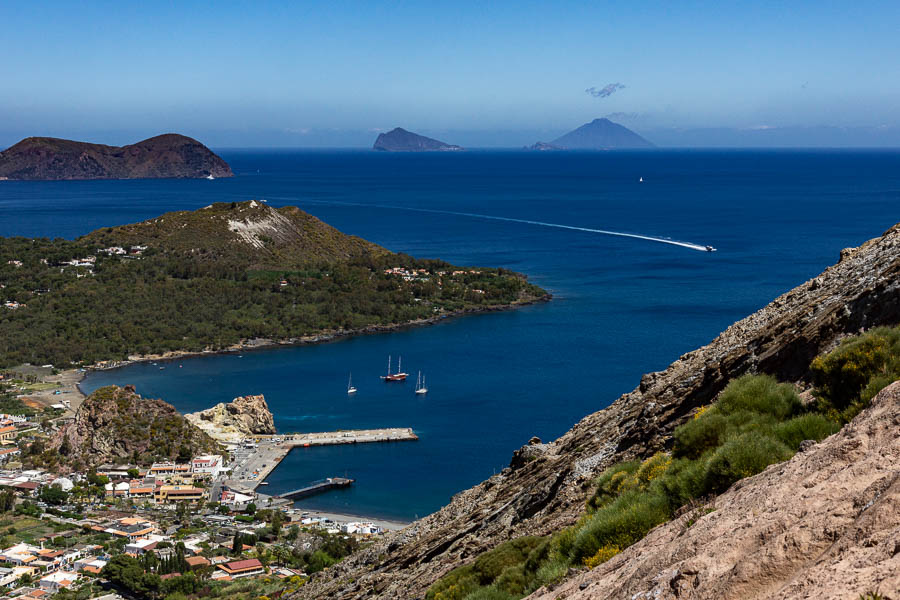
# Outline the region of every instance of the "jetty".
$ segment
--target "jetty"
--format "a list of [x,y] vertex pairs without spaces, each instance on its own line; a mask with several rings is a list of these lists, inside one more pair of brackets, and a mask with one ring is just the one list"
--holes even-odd
[[401,441],[417,441],[418,437],[411,428],[383,428],[379,429],[357,430],[341,430],[330,432],[253,436],[258,441],[270,441],[282,444],[289,447],[304,447],[324,445],[331,445]]
[[[232,489],[253,491],[261,484],[290,452],[293,448],[349,444],[412,441],[417,441],[418,437],[411,428],[381,428],[361,430],[341,430],[329,432],[275,434],[271,435],[254,435],[242,446],[232,451],[236,458],[236,463],[228,483]],[[335,481],[345,478],[330,478]],[[324,491],[326,487],[316,491]],[[280,497],[287,498],[286,494]]]
[[294,500],[322,492],[332,489],[346,487],[350,486],[355,480],[342,477],[335,477],[333,478],[328,478],[311,483],[303,488],[279,494],[278,497],[286,499]]

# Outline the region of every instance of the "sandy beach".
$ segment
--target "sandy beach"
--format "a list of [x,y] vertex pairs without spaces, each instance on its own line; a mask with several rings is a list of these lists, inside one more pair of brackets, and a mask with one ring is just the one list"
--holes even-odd
[[[302,512],[312,517],[319,517],[329,519],[339,524],[354,522],[365,522],[372,523],[387,531],[393,531],[403,529],[411,523],[368,517],[310,510]],[[303,510],[298,508],[297,510]]]

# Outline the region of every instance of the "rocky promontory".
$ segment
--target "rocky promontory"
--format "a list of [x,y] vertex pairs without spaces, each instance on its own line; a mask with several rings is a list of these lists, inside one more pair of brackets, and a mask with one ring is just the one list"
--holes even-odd
[[70,466],[79,463],[88,466],[121,460],[147,463],[158,460],[188,460],[194,455],[219,451],[218,444],[180,415],[172,405],[158,399],[141,398],[132,386],[107,386],[96,390],[83,401],[76,411],[73,421],[60,429],[51,441],[50,448],[56,450]]
[[276,434],[273,417],[263,395],[249,395],[235,398],[231,403],[220,403],[209,409],[195,413],[185,415],[186,419],[214,439],[225,442],[236,442],[255,434]]
[[164,134],[129,145],[119,147],[48,137],[29,137],[0,152],[0,179],[19,180],[68,180],[162,178],[209,178],[232,177],[233,173],[226,162],[197,140],[178,134]]
[[[294,598],[421,598],[437,579],[514,537],[552,534],[575,523],[583,513],[592,480],[611,465],[635,458],[643,459],[669,447],[674,428],[687,420],[701,406],[711,403],[730,381],[745,373],[767,373],[805,388],[811,359],[834,347],[842,337],[876,326],[900,323],[900,224],[858,248],[841,251],[840,261],[818,276],[783,294],[764,308],[729,327],[708,345],[683,355],[663,371],[645,375],[636,389],[622,396],[605,409],[585,417],[559,439],[545,444],[534,439],[508,468],[475,487],[458,493],[447,506],[349,557],[305,585]],[[861,539],[890,539],[891,525],[859,520]],[[857,449],[845,448],[855,460],[878,459],[880,450],[860,437]],[[787,546],[803,540],[774,538],[752,556],[767,559],[781,544]],[[830,495],[816,511],[843,511],[846,503]],[[805,511],[797,494],[785,497],[791,511]],[[876,495],[869,492],[852,504],[861,512]],[[783,483],[801,492],[807,479],[798,477]],[[834,543],[852,529],[828,529]],[[853,489],[865,490],[869,484],[862,479],[853,482]],[[590,597],[633,597],[629,594],[602,593]],[[830,477],[825,473],[807,481],[817,485]],[[874,574],[877,562],[862,562]],[[657,574],[649,569],[640,576],[648,578]],[[785,467],[777,464],[760,476]],[[785,562],[772,568],[794,568]],[[891,417],[895,436],[898,418]],[[833,562],[842,569],[852,569],[844,563]],[[765,516],[769,503],[756,514]],[[725,544],[729,532],[719,531]],[[703,597],[742,597],[707,594]],[[746,561],[738,569],[751,569]],[[749,581],[755,572],[747,570]]]
[[435,151],[454,151],[463,150],[460,146],[448,144],[444,142],[423,136],[398,127],[386,133],[379,134],[373,146],[374,150],[383,151],[406,152]]

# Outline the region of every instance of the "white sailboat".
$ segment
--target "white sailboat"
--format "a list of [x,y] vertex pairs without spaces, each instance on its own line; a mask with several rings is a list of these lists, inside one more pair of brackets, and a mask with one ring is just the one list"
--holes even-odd
[[425,383],[425,378],[419,370],[418,374],[416,387],[415,392],[417,394],[427,394],[428,390]]
[[351,372],[349,377],[347,390],[347,394],[350,395],[354,394],[357,392],[357,388],[352,385],[352,372]]

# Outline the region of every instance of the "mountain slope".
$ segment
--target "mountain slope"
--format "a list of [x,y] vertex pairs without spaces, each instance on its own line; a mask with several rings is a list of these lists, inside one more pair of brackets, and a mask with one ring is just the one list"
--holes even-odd
[[405,152],[420,151],[450,151],[461,150],[461,147],[423,136],[413,133],[398,127],[389,132],[379,134],[373,146],[374,150],[385,151],[401,151]]
[[571,525],[581,516],[591,480],[612,464],[634,458],[646,458],[669,444],[673,430],[698,408],[712,401],[731,379],[748,372],[769,373],[784,381],[798,381],[806,375],[809,362],[843,336],[876,325],[900,323],[900,225],[857,248],[841,252],[841,261],[813,279],[780,296],[758,312],[732,325],[707,346],[683,355],[664,371],[645,375],[636,389],[618,399],[609,407],[584,418],[562,437],[548,444],[534,443],[516,452],[509,468],[480,484],[457,494],[447,506],[334,566],[328,576],[316,577],[296,595],[300,598],[419,597],[442,575],[509,539],[525,535],[545,535]]
[[216,203],[196,211],[181,211],[163,214],[159,217],[138,223],[97,230],[78,240],[100,246],[121,246],[144,245],[167,252],[188,255],[193,259],[205,262],[220,261],[245,264],[253,268],[287,269],[320,262],[332,262],[388,255],[388,250],[358,237],[345,234],[298,208],[291,206],[274,208],[265,203],[252,200],[238,203]]
[[585,574],[580,574],[551,590],[543,588],[528,597],[533,600],[621,598],[772,600],[783,598],[814,598],[825,600],[856,598],[869,591],[879,589],[885,594],[900,589],[900,449],[900,381],[879,392],[870,406],[841,431],[787,460],[743,481],[715,499],[710,511],[688,511],[681,517],[651,531],[643,540]]
[[55,138],[39,137],[26,138],[0,153],[0,177],[15,180],[70,180],[93,179],[172,178],[232,177],[232,172],[227,163],[198,141],[178,134],[164,134],[130,145],[118,147]]
[[627,128],[602,117],[586,124],[546,144],[540,142],[531,147],[536,150],[557,149],[590,150],[651,148],[655,146],[639,135]]

